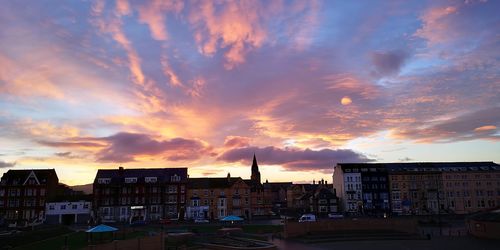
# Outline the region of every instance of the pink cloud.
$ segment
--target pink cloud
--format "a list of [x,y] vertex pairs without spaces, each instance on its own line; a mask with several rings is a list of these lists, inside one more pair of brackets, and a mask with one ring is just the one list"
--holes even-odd
[[334,165],[340,162],[368,162],[373,160],[361,154],[349,149],[325,149],[321,150],[301,149],[288,148],[284,149],[275,147],[266,147],[262,148],[258,147],[243,147],[228,150],[219,156],[218,160],[226,162],[241,162],[245,164],[251,164],[252,154],[256,154],[258,160],[261,165],[280,165],[285,169],[289,171],[321,171],[331,173]]
[[251,138],[247,137],[239,136],[228,136],[225,138],[224,145],[225,147],[232,148],[245,147],[250,145]]
[[456,6],[446,6],[444,7],[435,7],[428,10],[421,16],[422,24],[423,22],[422,28],[418,29],[415,33],[416,36],[426,39],[430,44],[434,44],[438,43],[443,42],[455,36],[454,31],[450,29],[448,21],[450,16],[456,14],[458,10]]

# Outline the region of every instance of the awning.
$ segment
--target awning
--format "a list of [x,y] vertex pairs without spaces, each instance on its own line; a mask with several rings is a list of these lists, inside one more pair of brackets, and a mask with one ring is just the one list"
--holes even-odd
[[100,225],[99,225],[86,231],[86,232],[91,233],[96,233],[109,232],[113,232],[118,230],[118,229],[113,227],[102,224]]
[[242,221],[244,220],[240,217],[232,215],[228,216],[227,216],[221,219],[221,221]]

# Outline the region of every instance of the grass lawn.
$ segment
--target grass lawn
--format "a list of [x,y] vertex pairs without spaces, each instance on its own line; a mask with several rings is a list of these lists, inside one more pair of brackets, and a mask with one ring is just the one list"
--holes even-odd
[[56,237],[45,240],[40,241],[29,244],[15,248],[13,249],[20,250],[26,250],[49,249],[61,249],[61,247],[65,245],[65,239],[67,236],[67,243],[70,249],[79,249],[84,248],[87,244],[87,237],[85,232],[74,232],[65,235],[61,235]]
[[[9,246],[16,247],[13,249],[20,250],[55,249],[59,249],[64,246],[66,240],[69,249],[82,249],[88,245],[86,232],[74,232],[65,227],[51,227],[32,231],[24,232],[11,238],[3,239],[1,246]],[[202,225],[180,225],[165,227],[163,231],[189,231],[197,233],[215,233],[224,226],[220,225],[216,225],[204,224]],[[162,227],[146,227],[132,228],[127,228],[126,231],[120,230],[115,235],[115,239],[122,240],[147,236],[149,232],[159,232]],[[244,233],[256,234],[269,233],[274,233],[283,231],[283,226],[279,225],[241,225]],[[106,234],[102,235],[97,235],[93,236],[95,241],[103,240],[109,242],[113,238],[112,234]]]
[[[60,249],[65,245],[65,241],[67,240],[67,244],[70,250],[75,249],[82,249],[88,245],[87,233],[83,232],[71,232],[64,234],[52,237],[48,237],[44,239],[30,240],[24,240],[24,244],[20,244],[14,249],[19,250],[27,250],[50,249]],[[141,237],[147,235],[147,231],[137,230],[138,231],[117,232],[115,235],[115,239],[121,240],[124,239],[129,239]],[[109,242],[113,239],[113,235],[110,233],[106,233],[102,235],[93,235],[94,245],[100,241]],[[38,231],[34,231],[35,234]]]

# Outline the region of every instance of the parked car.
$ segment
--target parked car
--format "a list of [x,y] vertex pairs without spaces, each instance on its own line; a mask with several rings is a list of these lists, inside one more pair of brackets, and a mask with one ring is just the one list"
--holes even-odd
[[328,218],[333,219],[339,219],[344,218],[344,215],[343,214],[333,213],[329,213],[328,216]]
[[205,219],[196,219],[195,218],[194,223],[209,223],[209,220]]
[[299,222],[316,222],[316,216],[313,214],[306,214],[302,215],[299,219]]

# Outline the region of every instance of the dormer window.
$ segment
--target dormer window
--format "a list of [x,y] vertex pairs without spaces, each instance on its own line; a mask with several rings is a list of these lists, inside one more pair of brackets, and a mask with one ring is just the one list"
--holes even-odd
[[137,183],[137,178],[135,177],[127,177],[129,178],[125,178],[125,183]]
[[148,183],[156,183],[157,181],[157,177],[145,177],[145,182]]
[[171,175],[171,181],[174,182],[179,182],[181,178],[181,177],[177,175],[173,175],[172,177]]
[[98,184],[109,184],[111,182],[111,178],[99,178],[98,180]]

